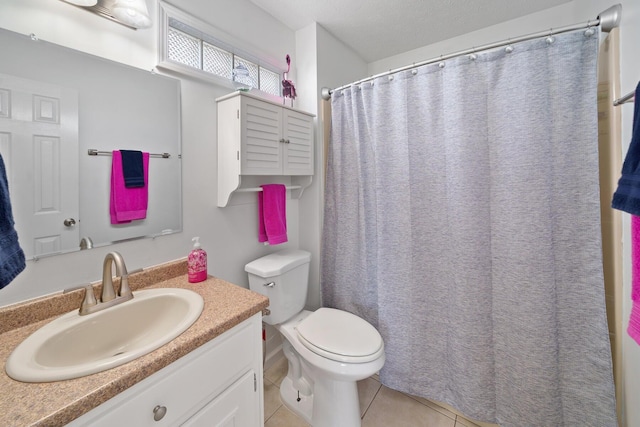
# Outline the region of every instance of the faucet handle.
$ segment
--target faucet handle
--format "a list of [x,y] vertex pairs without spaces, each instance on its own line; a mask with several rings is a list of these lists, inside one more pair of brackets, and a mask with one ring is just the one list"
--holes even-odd
[[119,296],[124,297],[132,297],[132,292],[129,286],[128,282],[128,278],[129,274],[122,274],[121,279],[119,292]]
[[84,289],[85,291],[82,303],[79,310],[79,314],[82,315],[87,314],[90,307],[97,305],[97,301],[94,292],[93,287],[90,283],[85,285],[81,285],[69,288],[63,290],[63,294],[65,294],[77,290]]

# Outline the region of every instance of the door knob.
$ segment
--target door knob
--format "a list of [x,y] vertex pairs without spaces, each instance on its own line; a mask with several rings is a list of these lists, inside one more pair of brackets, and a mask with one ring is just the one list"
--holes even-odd
[[66,227],[71,227],[75,225],[76,223],[75,219],[71,218],[68,218],[64,220],[63,223]]

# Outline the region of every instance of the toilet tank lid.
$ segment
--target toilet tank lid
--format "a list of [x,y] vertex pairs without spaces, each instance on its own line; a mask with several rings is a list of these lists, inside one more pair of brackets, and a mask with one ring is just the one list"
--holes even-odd
[[310,263],[311,254],[307,251],[291,249],[287,249],[270,254],[255,260],[245,265],[245,271],[252,274],[262,277],[270,277],[280,275],[294,268],[306,263]]

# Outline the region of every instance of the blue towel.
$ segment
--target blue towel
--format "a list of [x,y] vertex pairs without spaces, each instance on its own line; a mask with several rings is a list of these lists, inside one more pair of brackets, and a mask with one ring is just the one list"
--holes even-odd
[[624,161],[622,169],[622,175],[618,183],[617,189],[613,196],[612,205],[613,208],[624,211],[636,216],[640,216],[640,81],[636,88],[635,95],[633,129],[632,137],[627,154]]
[[143,156],[141,151],[129,150],[120,150],[122,161],[122,169],[126,188],[139,188],[145,186],[143,162]]
[[20,273],[24,270],[26,266],[24,253],[18,243],[18,235],[14,228],[14,223],[10,201],[8,184],[4,162],[0,153],[0,290],[6,286]]

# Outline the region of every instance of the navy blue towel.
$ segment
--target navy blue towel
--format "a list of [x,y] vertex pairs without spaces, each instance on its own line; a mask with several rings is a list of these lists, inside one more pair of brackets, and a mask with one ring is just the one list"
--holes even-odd
[[640,81],[636,88],[635,95],[633,129],[632,137],[627,154],[622,167],[622,175],[618,183],[617,189],[613,196],[612,205],[613,208],[624,211],[636,216],[640,216]]
[[18,235],[14,228],[14,223],[10,201],[8,184],[4,162],[0,153],[0,290],[6,286],[20,273],[24,270],[26,266],[24,253],[18,242]]
[[143,155],[141,151],[129,150],[120,150],[121,154],[122,162],[123,175],[125,183],[125,187],[130,188],[137,188],[145,186],[143,160]]

